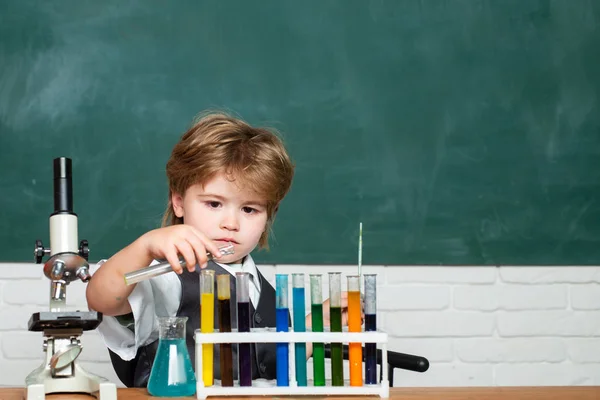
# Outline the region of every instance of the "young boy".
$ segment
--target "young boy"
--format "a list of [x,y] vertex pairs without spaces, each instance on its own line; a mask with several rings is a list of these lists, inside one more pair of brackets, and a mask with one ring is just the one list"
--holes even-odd
[[[280,203],[289,191],[295,169],[279,137],[269,130],[253,127],[238,119],[222,114],[207,114],[194,124],[174,147],[166,168],[169,187],[169,200],[161,228],[146,233],[99,266],[87,288],[88,307],[104,314],[104,319],[98,329],[109,349],[112,362],[118,376],[126,386],[145,387],[148,381],[158,342],[158,316],[187,316],[186,339],[192,363],[195,356],[193,333],[199,328],[200,314],[198,273],[194,271],[197,264],[202,268],[214,269],[216,273],[248,272],[250,276],[250,296],[253,327],[275,327],[275,291],[256,267],[249,253],[257,247],[268,248],[268,234]],[[253,378],[275,379],[275,345],[257,343],[253,348]],[[165,274],[127,287],[123,278],[125,273],[146,267],[158,259],[166,259],[177,273]],[[234,245],[234,255],[220,255],[218,248],[230,242]],[[215,349],[215,378],[220,379],[218,345]],[[185,258],[187,270],[182,270],[178,256]],[[215,262],[207,260],[207,251],[215,255]],[[215,313],[215,327],[219,323]]]

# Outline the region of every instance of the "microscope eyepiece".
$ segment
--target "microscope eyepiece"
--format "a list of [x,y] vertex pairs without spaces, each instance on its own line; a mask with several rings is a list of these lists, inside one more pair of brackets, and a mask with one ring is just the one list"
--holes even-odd
[[73,213],[72,179],[72,164],[70,158],[62,157],[54,159],[54,213]]

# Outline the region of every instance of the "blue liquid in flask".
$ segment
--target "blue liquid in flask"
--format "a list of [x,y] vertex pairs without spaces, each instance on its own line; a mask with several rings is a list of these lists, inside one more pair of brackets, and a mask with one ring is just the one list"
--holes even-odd
[[[161,397],[176,397],[191,396],[196,393],[196,380],[195,375],[186,345],[184,337],[175,337],[183,334],[174,335],[170,334],[170,337],[160,337],[159,342],[158,349],[155,357],[150,376],[148,386],[148,391],[151,395]],[[178,328],[181,329],[181,324],[185,330],[185,321],[178,321]],[[166,329],[161,325],[161,336]]]

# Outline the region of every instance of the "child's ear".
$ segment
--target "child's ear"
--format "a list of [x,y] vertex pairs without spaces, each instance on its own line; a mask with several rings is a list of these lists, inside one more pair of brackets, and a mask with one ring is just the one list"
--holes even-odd
[[179,218],[183,218],[184,214],[183,203],[183,196],[180,195],[176,193],[171,194],[171,199],[174,215]]

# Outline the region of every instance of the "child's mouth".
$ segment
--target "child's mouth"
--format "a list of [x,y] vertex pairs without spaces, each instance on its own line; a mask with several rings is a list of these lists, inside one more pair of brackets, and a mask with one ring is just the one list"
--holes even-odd
[[239,244],[238,242],[231,238],[222,238],[214,240],[222,244],[229,244],[227,243],[235,244]]

